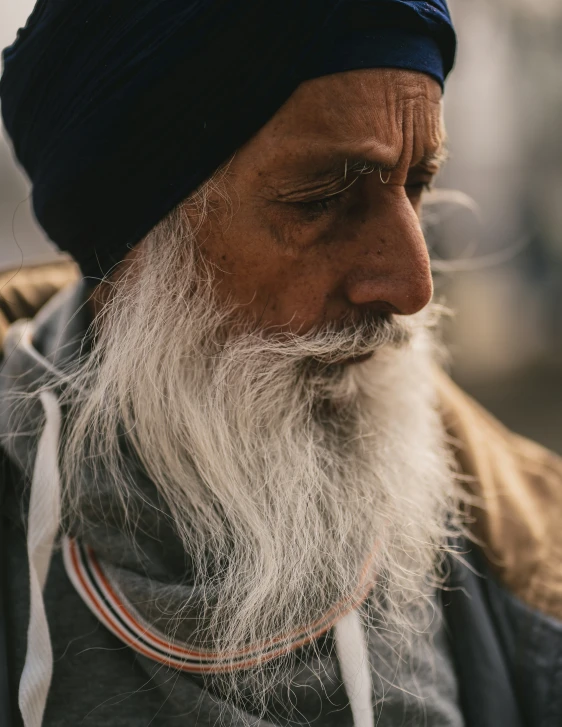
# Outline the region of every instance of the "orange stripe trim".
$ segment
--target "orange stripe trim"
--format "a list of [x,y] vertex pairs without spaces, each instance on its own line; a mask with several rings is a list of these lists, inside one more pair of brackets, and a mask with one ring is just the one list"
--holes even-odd
[[71,541],[71,557],[75,572],[83,588],[93,603],[98,607],[100,611],[103,611],[105,620],[110,623],[112,628],[119,637],[123,641],[147,657],[167,664],[167,661],[157,655],[153,654],[131,639],[114,621],[109,614],[106,613],[102,603],[101,605],[96,596],[91,590],[81,571],[78,561],[75,549],[75,544]]
[[[204,665],[186,664],[149,651],[123,631],[92,590],[83,575],[76,553],[77,546],[75,541],[69,540],[71,558],[74,569],[83,588],[111,628],[120,639],[136,651],[157,662],[191,673],[223,673],[249,668],[306,645],[327,632],[335,623],[364,602],[373,584],[365,582],[376,553],[372,553],[363,569],[358,589],[360,592],[356,598],[347,599],[347,607],[341,602],[332,607],[325,615],[312,624],[312,628],[322,624],[319,628],[284,646],[243,662]],[[192,651],[162,640],[142,626],[124,606],[109,582],[91,548],[87,548],[88,556],[97,576],[103,584],[112,602],[132,628],[138,629],[142,634],[168,650],[191,657],[224,660],[241,656],[260,647],[249,647],[230,654],[220,654],[213,652]],[[277,637],[264,643],[264,649],[291,637]],[[304,632],[294,631],[294,635]]]
[[264,642],[260,645],[249,646],[234,652],[226,653],[208,652],[183,648],[159,638],[137,621],[131,613],[127,611],[113,589],[101,567],[92,549],[88,548],[88,555],[96,573],[114,604],[127,621],[157,644],[178,654],[200,658],[225,660],[240,657],[253,651],[267,649],[272,647],[281,642],[288,642],[285,649],[275,651],[274,655],[295,649],[326,633],[337,621],[363,602],[367,596],[370,586],[367,581],[369,569],[373,562],[375,555],[375,551],[371,554],[362,570],[360,581],[357,589],[359,593],[356,598],[351,597],[334,605],[327,613],[311,624],[309,628],[318,630],[306,633],[305,629],[294,630],[289,636],[279,636]]

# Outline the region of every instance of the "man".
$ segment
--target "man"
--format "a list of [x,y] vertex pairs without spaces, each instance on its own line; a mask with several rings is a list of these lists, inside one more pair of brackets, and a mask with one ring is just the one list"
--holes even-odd
[[[560,722],[561,586],[556,561],[562,465],[555,456],[506,432],[440,374],[429,258],[419,223],[424,189],[430,187],[445,153],[440,94],[454,57],[454,33],[443,1],[303,2],[96,2],[41,2],[5,58],[2,111],[18,157],[32,179],[36,215],[53,240],[76,257],[85,278],[53,298],[32,322],[18,321],[5,335],[0,418],[4,464],[6,568],[5,605],[5,719],[29,727],[84,724],[371,725],[546,725]],[[7,291],[6,315],[17,319]]]

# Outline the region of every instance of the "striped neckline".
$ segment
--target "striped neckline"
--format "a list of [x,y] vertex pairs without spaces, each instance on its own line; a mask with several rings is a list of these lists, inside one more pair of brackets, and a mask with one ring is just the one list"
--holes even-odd
[[306,645],[323,635],[345,616],[362,604],[368,596],[373,586],[372,575],[373,556],[362,570],[360,582],[354,596],[346,601],[338,603],[314,623],[287,636],[280,636],[255,646],[250,646],[235,652],[222,654],[201,649],[173,640],[145,621],[121,593],[115,581],[91,548],[80,543],[76,539],[64,538],[63,543],[63,559],[68,577],[86,605],[105,627],[124,643],[138,653],[152,660],[181,671],[195,673],[221,673],[249,669]]

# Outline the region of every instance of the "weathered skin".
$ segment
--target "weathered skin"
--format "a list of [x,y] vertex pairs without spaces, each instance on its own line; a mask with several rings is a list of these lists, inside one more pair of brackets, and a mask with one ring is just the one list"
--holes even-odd
[[[428,304],[433,292],[428,254],[419,221],[422,191],[436,173],[442,148],[441,90],[436,81],[421,73],[389,69],[374,69],[347,72],[304,82],[270,121],[236,153],[225,177],[230,206],[218,197],[198,239],[204,255],[216,268],[218,298],[242,304],[250,317],[264,327],[274,326],[299,333],[369,311],[413,314]],[[372,173],[359,175],[352,170],[360,159],[377,167]],[[336,194],[353,181],[342,195]]]

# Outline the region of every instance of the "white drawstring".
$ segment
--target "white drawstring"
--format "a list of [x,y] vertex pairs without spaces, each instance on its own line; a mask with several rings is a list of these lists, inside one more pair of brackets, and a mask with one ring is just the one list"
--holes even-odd
[[366,641],[366,637],[358,611],[354,610],[345,616],[334,626],[336,651],[344,684],[348,697],[354,721],[354,727],[374,727],[374,715],[372,701],[372,685]]
[[39,440],[31,487],[28,522],[27,545],[30,585],[30,615],[28,629],[26,658],[19,686],[19,705],[25,727],[41,727],[53,671],[53,655],[43,596],[43,592],[49,568],[54,543],[60,524],[60,477],[58,463],[58,455],[61,427],[61,412],[56,396],[49,392],[41,392],[40,397],[46,416],[45,426]]

